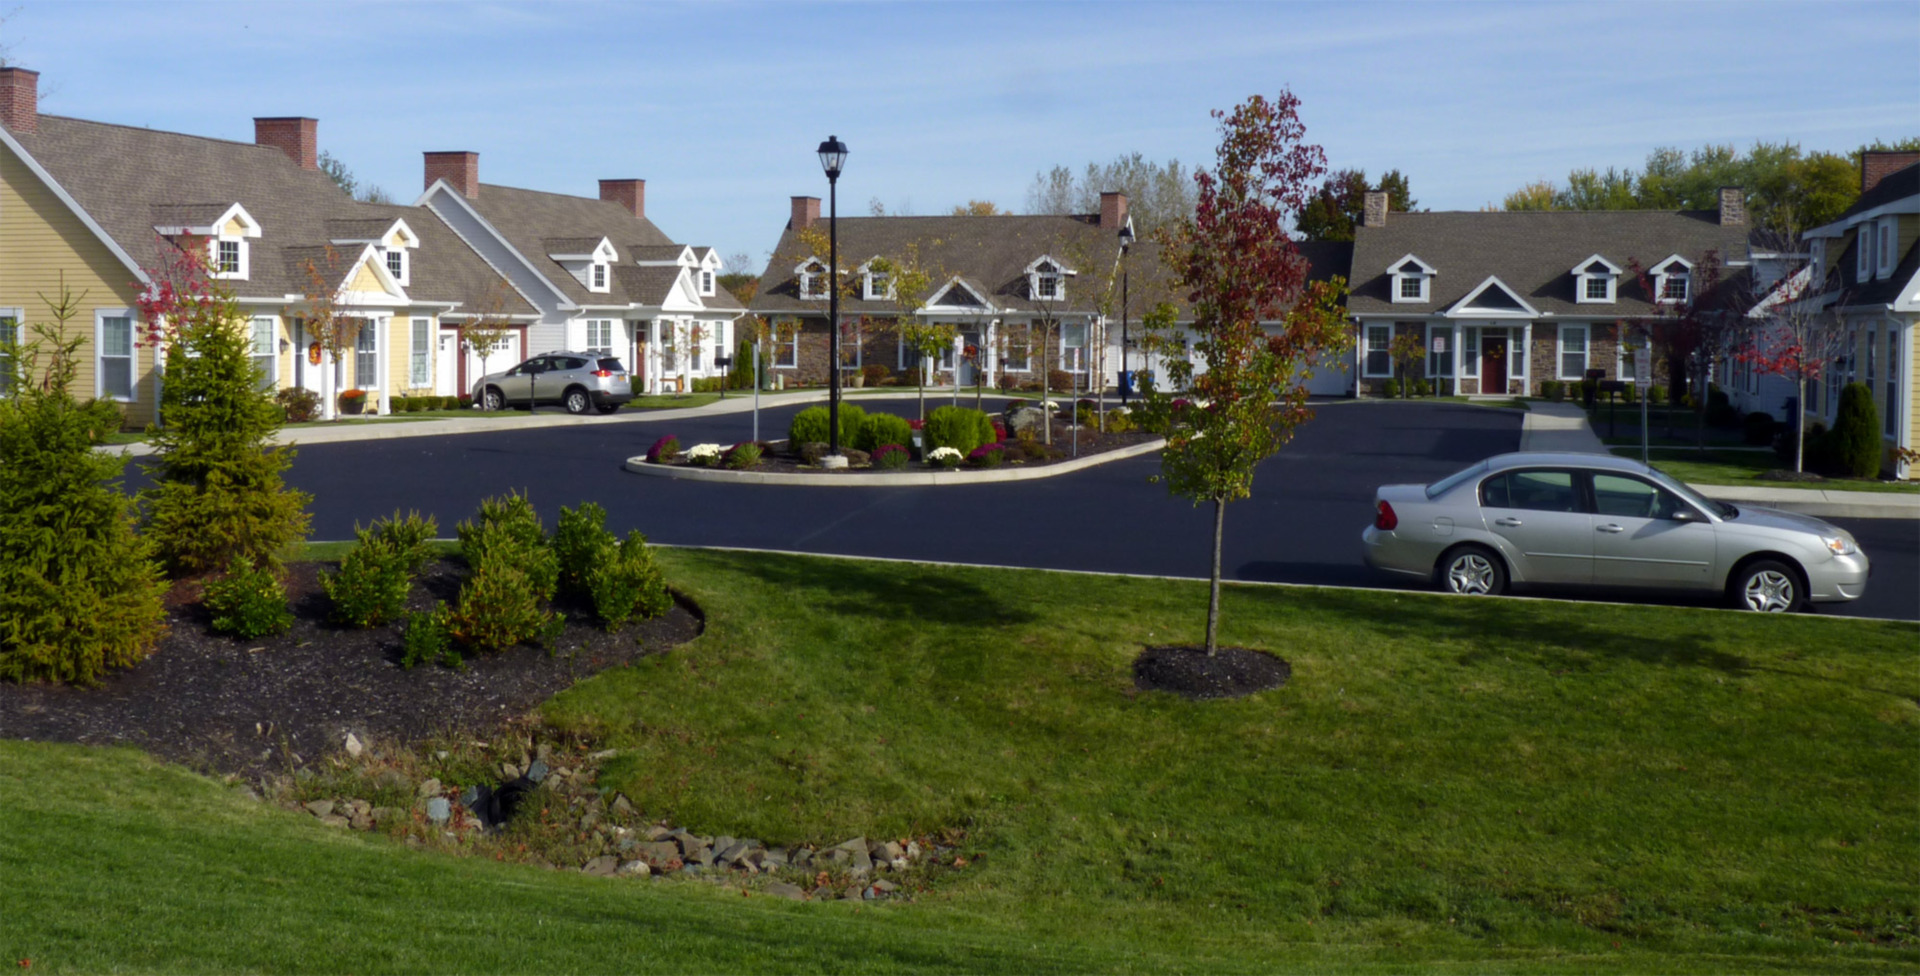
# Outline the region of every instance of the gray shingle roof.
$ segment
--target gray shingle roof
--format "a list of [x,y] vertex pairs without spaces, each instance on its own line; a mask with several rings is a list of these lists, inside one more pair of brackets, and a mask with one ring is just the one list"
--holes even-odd
[[1920,195],[1920,163],[1896,171],[1882,178],[1877,184],[1860,195],[1854,204],[1836,218],[1835,222],[1843,221],[1855,215],[1907,197]]
[[[1722,263],[1747,261],[1748,227],[1719,225],[1716,211],[1549,211],[1545,212],[1488,212],[1390,213],[1384,227],[1357,227],[1351,262],[1349,310],[1355,314],[1402,314],[1418,318],[1450,308],[1492,275],[1542,314],[1589,317],[1619,317],[1643,314],[1652,308],[1627,269],[1633,260],[1648,268],[1676,254],[1696,264],[1709,249],[1717,252]],[[1597,252],[1624,270],[1613,304],[1583,304],[1575,302],[1573,267]],[[1391,302],[1389,266],[1411,252],[1435,269],[1427,303]]]
[[[416,208],[355,202],[321,171],[300,169],[278,148],[42,114],[36,132],[13,135],[138,264],[157,265],[165,247],[154,231],[155,224],[202,226],[237,201],[261,226],[261,237],[250,239],[249,278],[231,283],[242,298],[274,298],[307,290],[304,261],[310,247],[324,250],[336,222],[389,224],[404,216],[422,239],[413,256],[408,295],[419,301],[476,302],[496,277],[464,243]],[[515,296],[514,312],[531,313],[533,309]]]
[[579,305],[600,306],[649,303],[641,295],[628,295],[621,283],[628,279],[620,275],[613,276],[608,294],[591,292],[563,266],[549,258],[548,239],[590,241],[583,249],[559,253],[579,253],[592,248],[604,236],[617,250],[616,267],[631,266],[633,259],[629,249],[635,244],[648,247],[673,244],[654,224],[617,204],[597,199],[482,183],[477,198],[466,200],[503,236],[505,240],[572,301]]
[[645,245],[631,244],[627,249],[632,261],[677,261],[685,249],[684,245],[675,244],[653,245]]

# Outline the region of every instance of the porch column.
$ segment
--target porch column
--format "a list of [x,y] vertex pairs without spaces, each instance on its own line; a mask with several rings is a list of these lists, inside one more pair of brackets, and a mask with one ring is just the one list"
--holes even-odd
[[373,320],[376,344],[376,370],[379,384],[378,413],[384,416],[390,413],[391,382],[389,344],[391,317],[380,317]]
[[1523,325],[1522,353],[1521,362],[1523,371],[1521,396],[1527,396],[1532,387],[1531,362],[1531,355],[1533,323],[1529,321]]

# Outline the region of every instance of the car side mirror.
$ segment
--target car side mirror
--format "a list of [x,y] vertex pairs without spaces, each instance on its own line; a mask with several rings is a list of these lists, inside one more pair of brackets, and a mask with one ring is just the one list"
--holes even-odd
[[1686,523],[1691,522],[1699,522],[1703,521],[1702,517],[1696,512],[1689,508],[1678,508],[1668,517],[1673,521]]

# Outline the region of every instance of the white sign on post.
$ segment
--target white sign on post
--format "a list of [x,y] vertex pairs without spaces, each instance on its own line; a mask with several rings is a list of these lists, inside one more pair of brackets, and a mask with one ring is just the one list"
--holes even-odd
[[1431,338],[1432,351],[1434,354],[1443,355],[1447,353],[1447,337],[1444,335],[1436,335]]
[[1634,350],[1633,365],[1634,382],[1643,387],[1651,382],[1651,356],[1650,349]]

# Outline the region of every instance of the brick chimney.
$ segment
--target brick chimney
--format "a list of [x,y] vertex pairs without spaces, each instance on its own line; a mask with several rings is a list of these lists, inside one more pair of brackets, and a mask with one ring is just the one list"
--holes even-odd
[[317,170],[317,120],[303,117],[255,117],[256,144],[278,148],[301,168],[307,170]]
[[798,230],[810,227],[820,219],[821,198],[806,196],[793,196],[791,200],[791,212],[789,229]]
[[39,72],[17,67],[0,68],[0,123],[14,133],[37,133],[37,86]]
[[469,151],[424,152],[424,188],[430,188],[436,181],[444,179],[455,189],[471,200],[477,198],[479,190],[477,153]]
[[1887,176],[1920,162],[1920,152],[1907,151],[1903,152],[1889,151],[1866,151],[1862,153],[1861,172],[1861,192],[1864,193],[1873,188]]
[[1389,207],[1389,194],[1384,191],[1370,191],[1365,194],[1362,219],[1362,226],[1372,228],[1385,227]]
[[1726,226],[1745,226],[1748,222],[1747,213],[1744,202],[1744,190],[1739,187],[1720,187],[1719,192],[1719,224]]
[[603,201],[616,203],[633,214],[637,218],[645,219],[645,181],[637,179],[601,179],[599,183],[599,198]]
[[1129,200],[1125,193],[1109,191],[1100,193],[1100,209],[1099,227],[1116,231],[1126,222],[1129,206]]

